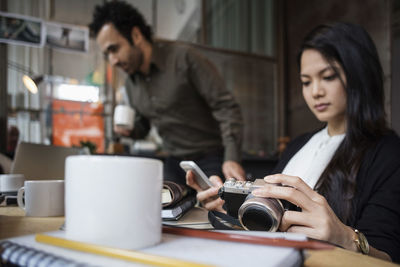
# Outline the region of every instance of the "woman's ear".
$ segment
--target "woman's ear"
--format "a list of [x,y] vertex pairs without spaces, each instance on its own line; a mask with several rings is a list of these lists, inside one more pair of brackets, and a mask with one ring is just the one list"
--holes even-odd
[[144,37],[139,28],[135,26],[135,27],[132,28],[131,33],[131,37],[134,45],[137,46],[141,44],[143,40]]

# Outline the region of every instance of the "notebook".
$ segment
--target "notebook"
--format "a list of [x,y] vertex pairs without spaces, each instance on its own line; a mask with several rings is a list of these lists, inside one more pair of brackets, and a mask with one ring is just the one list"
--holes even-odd
[[162,219],[165,220],[177,220],[181,218],[185,213],[195,206],[197,200],[195,195],[189,195],[181,200],[181,201],[170,207],[166,207],[162,209]]
[[[258,245],[212,240],[197,238],[179,236],[168,234],[163,234],[161,243],[138,251],[150,255],[154,255],[186,261],[194,263],[216,266],[236,267],[251,266],[263,266],[267,267],[278,266],[301,266],[303,262],[303,257],[302,252],[293,248],[288,248]],[[11,243],[0,242],[0,246],[3,247],[3,253],[0,252],[0,258],[13,263],[17,266],[29,265],[40,262],[40,266],[111,266],[116,267],[121,266],[144,266],[144,265],[108,257],[61,248],[36,242],[33,235],[13,238],[6,241],[15,244],[13,248]],[[252,232],[254,233],[240,231],[241,234],[254,234],[273,238],[278,237],[295,240],[305,240],[303,235],[283,233]],[[47,234],[58,237],[65,238],[65,233],[62,231],[58,231]],[[186,266],[195,266],[190,264]],[[8,247],[11,249],[4,249]]]
[[88,154],[87,150],[82,148],[63,147],[57,146],[53,146],[23,142],[20,142],[17,147],[13,163],[11,169],[11,173],[24,174],[26,180],[37,180],[60,179],[64,179],[64,166],[66,157],[71,155]]
[[196,229],[200,229],[211,230],[214,228],[213,227],[209,221],[208,216],[208,212],[205,208],[197,207],[195,206],[188,211],[178,220],[163,220],[163,225],[172,226],[182,227]]

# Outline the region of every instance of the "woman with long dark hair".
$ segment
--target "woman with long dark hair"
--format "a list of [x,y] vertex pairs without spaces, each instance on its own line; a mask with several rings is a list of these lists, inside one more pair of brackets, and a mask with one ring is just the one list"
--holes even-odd
[[[309,108],[320,121],[326,122],[326,127],[317,131],[300,136],[290,143],[280,160],[272,175],[265,176],[266,186],[252,192],[254,196],[284,199],[300,207],[301,211],[286,211],[281,219],[280,231],[303,233],[310,237],[330,242],[350,250],[389,260],[400,262],[400,138],[386,126],[384,107],[383,72],[375,46],[367,32],[357,24],[337,23],[332,25],[321,25],[314,29],[304,40],[298,58],[303,96]],[[188,173],[186,183],[198,191],[197,198],[210,210],[222,210],[223,199],[212,200],[222,183],[218,177],[210,177],[216,187],[202,192],[194,181],[192,174]],[[288,185],[284,187],[273,185],[278,183]]]

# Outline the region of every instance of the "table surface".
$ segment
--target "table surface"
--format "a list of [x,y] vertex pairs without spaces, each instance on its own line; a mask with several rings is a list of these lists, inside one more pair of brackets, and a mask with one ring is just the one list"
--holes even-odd
[[[26,217],[23,210],[14,206],[0,207],[0,239],[4,239],[18,236],[58,230],[64,222],[64,217]],[[304,266],[330,266],[334,267],[349,266],[355,267],[359,266],[363,266],[367,267],[371,266],[400,266],[395,264],[339,248],[335,248],[330,250],[306,250],[306,258]]]

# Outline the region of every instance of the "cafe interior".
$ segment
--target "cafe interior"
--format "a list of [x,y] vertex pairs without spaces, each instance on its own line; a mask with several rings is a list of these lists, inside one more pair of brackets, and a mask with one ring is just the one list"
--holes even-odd
[[[138,9],[152,29],[155,40],[178,42],[193,47],[213,63],[238,103],[243,117],[243,137],[241,151],[242,164],[247,180],[262,178],[271,172],[289,142],[299,135],[325,126],[312,113],[303,98],[297,56],[303,37],[318,24],[341,21],[360,25],[366,29],[375,43],[384,74],[384,106],[387,122],[395,132],[400,133],[400,84],[400,0],[350,0],[346,1],[328,0],[251,0],[124,0]],[[0,0],[0,153],[8,158],[1,169],[3,175],[12,173],[13,158],[18,144],[25,143],[71,148],[80,148],[93,155],[164,160],[169,155],[163,148],[163,140],[154,125],[145,138],[138,140],[114,132],[115,107],[119,105],[131,105],[125,84],[129,76],[109,62],[90,33],[89,27],[94,7],[113,0]],[[0,210],[0,240],[58,230],[65,220],[64,216],[48,217],[29,217],[14,203],[5,203],[3,198]],[[390,262],[336,248],[332,249],[315,249],[308,247],[299,249],[304,252],[298,260],[290,261],[288,254],[283,262],[264,266],[295,266],[300,262],[306,266],[393,266]],[[54,251],[74,260],[102,266],[120,266],[114,255],[107,255],[114,259],[101,261],[95,257],[87,257],[77,254]],[[177,266],[182,263],[171,261],[173,265],[163,265],[176,256],[167,254],[170,248],[144,251],[149,255],[153,253],[167,258],[158,262],[142,262],[135,258],[136,263],[160,266]],[[194,251],[182,258],[189,261],[181,266],[193,266],[207,256],[196,256]],[[229,266],[240,266],[222,252],[223,264],[211,261],[206,263]],[[232,257],[242,249],[252,249],[238,246],[232,248]],[[284,255],[280,252],[266,251],[266,255]],[[186,238],[182,246],[192,246]],[[218,244],[210,243],[211,248],[218,249]],[[253,253],[265,253],[258,247]],[[28,189],[25,183],[25,203]],[[261,264],[255,260],[249,263],[256,265]],[[199,242],[197,246],[209,246]],[[38,166],[44,171],[47,166]]]

